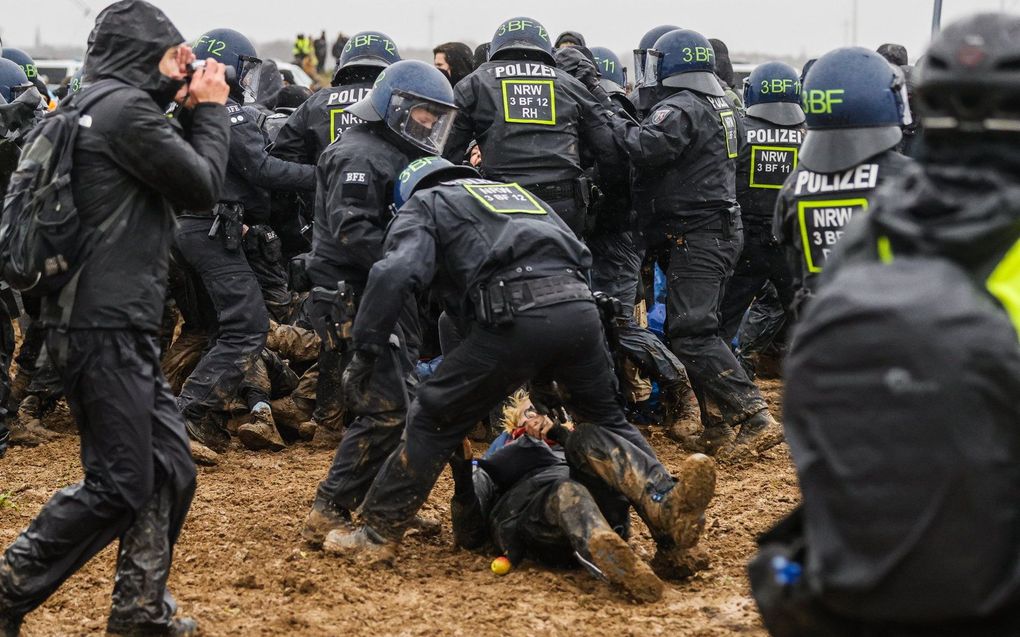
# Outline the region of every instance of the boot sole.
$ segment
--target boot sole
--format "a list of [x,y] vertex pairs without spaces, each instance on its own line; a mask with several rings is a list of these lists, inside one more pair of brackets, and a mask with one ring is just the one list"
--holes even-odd
[[240,441],[247,449],[256,451],[268,449],[272,451],[282,451],[286,446],[280,441],[275,440],[265,435],[261,432],[254,428],[244,425],[238,429],[238,437]]
[[716,472],[714,460],[703,454],[693,454],[683,461],[679,473],[679,479],[674,491],[680,496],[676,508],[676,514],[670,527],[673,531],[672,536],[678,547],[685,549],[695,546],[699,540],[704,527],[704,513],[715,494]]
[[[349,546],[331,539],[333,533],[331,530],[322,543],[322,549],[325,554],[341,558],[354,563],[370,566],[392,566],[397,558],[394,553],[378,550],[367,549],[357,546]],[[341,533],[348,536],[349,531]]]
[[642,602],[652,602],[660,600],[664,591],[664,585],[648,564],[640,559],[620,536],[610,530],[595,533],[588,543],[588,548],[594,563],[605,575],[612,584],[619,586],[635,599]]

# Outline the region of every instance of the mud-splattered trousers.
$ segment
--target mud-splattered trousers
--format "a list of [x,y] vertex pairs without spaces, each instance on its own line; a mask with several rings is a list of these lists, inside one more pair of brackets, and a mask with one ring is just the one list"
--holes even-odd
[[469,430],[512,391],[531,381],[534,390],[556,380],[569,396],[568,403],[580,422],[593,422],[609,429],[654,457],[654,453],[639,432],[626,421],[597,309],[592,301],[573,301],[517,313],[512,325],[489,328],[473,322],[462,343],[447,355],[434,374],[421,384],[409,411],[405,438],[385,462],[365,499],[361,515],[366,523],[382,535],[398,540],[428,496],[444,465]]
[[[360,405],[350,410],[354,417],[346,429],[327,476],[319,485],[316,496],[317,502],[330,505],[335,509],[349,512],[359,507],[384,462],[397,446],[403,433],[408,401],[414,397],[417,380],[415,369],[418,357],[418,337],[412,333],[418,329],[413,307],[407,303],[407,308],[394,330],[402,347],[385,352],[376,359],[370,383]],[[352,354],[348,352],[341,356],[340,372],[345,368]]]
[[109,628],[156,630],[169,625],[176,607],[166,588],[173,548],[191,503],[196,475],[183,419],[160,369],[156,336],[132,330],[70,330],[66,365],[58,366],[67,398],[81,435],[81,460],[86,474],[83,481],[58,491],[0,559],[0,605],[15,615],[24,615],[39,606],[74,572],[117,537],[120,541]]
[[[179,398],[183,413],[188,418],[197,420],[211,416],[218,417],[235,396],[244,377],[255,364],[264,346],[268,327],[268,315],[258,282],[241,249],[229,250],[220,238],[210,239],[208,235],[213,222],[211,217],[181,217],[175,236],[174,259],[196,283],[197,299],[202,315],[215,314],[215,341],[205,353],[182,387]],[[212,322],[204,316],[203,324]]]
[[669,254],[665,269],[668,283],[667,314],[667,332],[671,348],[687,370],[701,409],[702,423],[708,428],[723,423],[730,425],[739,424],[767,406],[758,389],[748,377],[720,336],[720,308],[728,280],[741,253],[743,239],[740,226],[727,230],[711,225],[682,233],[668,233],[661,253]]

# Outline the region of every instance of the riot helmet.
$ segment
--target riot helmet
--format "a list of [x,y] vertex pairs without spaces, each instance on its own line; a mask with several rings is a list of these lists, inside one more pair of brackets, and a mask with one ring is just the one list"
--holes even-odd
[[605,91],[609,94],[625,94],[628,79],[627,71],[616,54],[606,47],[592,47],[591,51],[595,58],[596,64],[601,75],[600,83]]
[[387,35],[377,31],[364,31],[355,34],[347,41],[339,58],[332,80],[333,87],[358,81],[374,81],[381,69],[401,60],[398,49],[394,41]]
[[11,61],[20,66],[29,81],[33,81],[38,77],[38,73],[36,65],[32,57],[20,49],[9,47],[4,47],[0,56]]
[[758,65],[744,81],[743,97],[747,114],[780,126],[793,126],[805,122],[805,115],[801,106],[801,83],[796,70],[787,64],[773,61]]
[[5,58],[0,58],[0,94],[8,104],[15,101],[21,94],[34,87],[25,74],[21,66],[9,59]]
[[214,59],[230,68],[234,68],[235,78],[231,83],[231,95],[235,100],[247,103],[255,102],[259,95],[259,88],[262,60],[258,57],[255,47],[248,38],[233,29],[221,28],[205,32],[192,47],[197,60]]
[[919,68],[919,77],[914,88],[916,101],[926,136],[935,137],[948,133],[1020,132],[1020,16],[986,12],[950,24],[935,38]]
[[389,129],[403,140],[430,154],[441,154],[452,127],[456,112],[452,87],[444,74],[433,66],[417,60],[405,60],[392,64],[381,72],[369,94],[363,99],[348,107],[347,111],[365,121],[384,122]]
[[480,178],[479,172],[472,167],[464,165],[456,165],[441,157],[435,156],[428,156],[413,160],[400,174],[394,186],[393,200],[395,209],[402,207],[413,195],[418,190],[427,188],[444,181],[462,178]]
[[674,25],[661,25],[649,31],[641,38],[638,48],[633,51],[634,60],[634,86],[639,87],[644,85],[644,71],[647,59],[647,51],[654,47],[655,42],[664,34],[681,28]]
[[496,31],[490,43],[489,54],[489,60],[511,60],[521,58],[538,60],[554,66],[553,48],[547,31],[538,21],[525,17],[516,17],[503,22]]
[[686,29],[677,29],[662,35],[656,42],[653,48],[647,51],[647,57],[644,72],[644,86],[651,88],[658,86],[688,89],[712,96],[723,97],[725,93],[715,73],[715,52],[709,40],[699,33]]
[[860,47],[845,47],[830,52],[819,58],[806,75],[801,92],[808,130],[800,154],[800,162],[811,171],[828,173],[846,170],[881,152],[895,147],[902,138],[901,126],[910,124],[911,118],[907,102],[905,78],[901,70],[891,65],[877,53]]

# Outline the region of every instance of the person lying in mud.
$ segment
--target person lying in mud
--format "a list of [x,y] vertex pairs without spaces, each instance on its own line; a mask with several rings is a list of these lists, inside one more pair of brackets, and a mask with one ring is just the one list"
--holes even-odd
[[[705,564],[690,552],[697,542],[704,526],[704,512],[714,493],[715,475],[714,461],[699,453],[684,459],[676,478],[662,472],[652,457],[619,436],[595,425],[557,424],[537,410],[526,392],[519,390],[504,409],[504,432],[483,459],[473,460],[469,442],[450,461],[456,489],[450,506],[457,545],[474,551],[491,543],[516,566],[526,557],[554,567],[581,566],[597,577],[623,590],[638,601],[649,602],[661,599],[664,587],[659,575],[672,578],[686,577]],[[637,510],[660,548],[650,567],[627,544],[629,504]],[[617,506],[622,495],[628,506]]]

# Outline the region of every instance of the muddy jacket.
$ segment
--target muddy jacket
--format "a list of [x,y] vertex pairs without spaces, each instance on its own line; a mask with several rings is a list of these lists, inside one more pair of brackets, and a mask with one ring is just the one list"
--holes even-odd
[[363,99],[371,90],[372,82],[366,82],[334,87],[317,91],[296,109],[277,136],[272,151],[273,155],[286,160],[308,164],[316,164],[325,148],[338,139],[347,129],[362,121],[345,110],[348,106]]
[[892,150],[881,153],[843,172],[830,174],[816,173],[801,167],[795,170],[786,181],[778,196],[773,223],[773,233],[780,243],[790,248],[790,261],[796,287],[809,291],[814,289],[817,275],[823,271],[826,261],[854,215],[868,211],[874,202],[878,188],[884,181],[902,174],[914,165],[913,161]]
[[92,33],[86,62],[91,80],[111,78],[131,86],[111,93],[89,109],[81,124],[73,158],[72,184],[75,201],[84,224],[99,225],[123,204],[122,218],[105,238],[107,243],[83,264],[70,326],[74,328],[132,329],[158,332],[165,303],[169,250],[173,235],[173,210],[210,208],[220,197],[226,167],[229,131],[226,109],[219,104],[200,104],[194,109],[187,141],[174,130],[150,93],[156,93],[161,83],[157,65],[165,50],[184,41],[183,36],[161,14],[138,2],[126,12],[108,11]]
[[315,172],[313,167],[283,160],[270,155],[266,149],[269,141],[259,126],[262,113],[254,107],[243,107],[228,99],[226,119],[230,125],[229,158],[227,168],[227,178],[220,201],[243,203],[245,211],[245,223],[249,225],[268,223],[270,210],[270,190],[303,191],[315,191]]
[[798,153],[805,133],[805,126],[785,127],[748,115],[744,120],[744,139],[737,162],[736,181],[737,197],[745,227],[752,224],[766,226],[771,230],[777,198],[787,178],[796,170]]
[[613,142],[605,110],[580,82],[560,69],[538,62],[503,60],[486,62],[455,86],[455,101],[459,111],[444,154],[454,163],[461,163],[470,140],[476,139],[481,147],[483,173],[494,179],[528,185],[559,182],[576,179],[582,174],[581,149],[582,145],[597,160],[602,176],[625,175],[626,169]]
[[[950,260],[967,270],[1005,308],[1020,333],[1020,188],[1012,170],[987,166],[989,157],[1009,157],[1016,151],[1006,148],[991,150],[986,148],[979,151],[954,150],[954,163],[970,163],[973,167],[931,164],[911,172],[908,178],[898,180],[882,191],[876,206],[862,221],[854,223],[848,230],[835,255],[834,269],[860,261],[891,261],[899,256],[933,255]],[[968,152],[979,152],[980,157],[972,157]]]
[[735,107],[724,98],[707,96],[688,90],[681,90],[666,97],[649,110],[647,116],[640,125],[621,117],[612,119],[613,129],[629,156],[633,169],[633,191],[634,205],[642,225],[680,222],[690,228],[713,221],[736,205],[735,179],[736,163],[740,147],[741,120]]
[[373,267],[354,330],[355,348],[384,346],[405,299],[431,285],[449,313],[457,317],[472,316],[468,294],[498,277],[505,282],[559,275],[573,277],[590,268],[591,254],[549,206],[516,184],[506,184],[480,179],[460,179],[419,191],[400,209],[386,235],[385,257]]
[[350,128],[337,143],[330,145],[322,155],[316,168],[317,174],[312,252],[307,271],[314,285],[335,288],[337,281],[343,280],[361,290],[373,265],[382,256],[384,234],[391,217],[390,207],[396,178],[412,159],[405,150],[391,143],[381,123],[362,123]]

